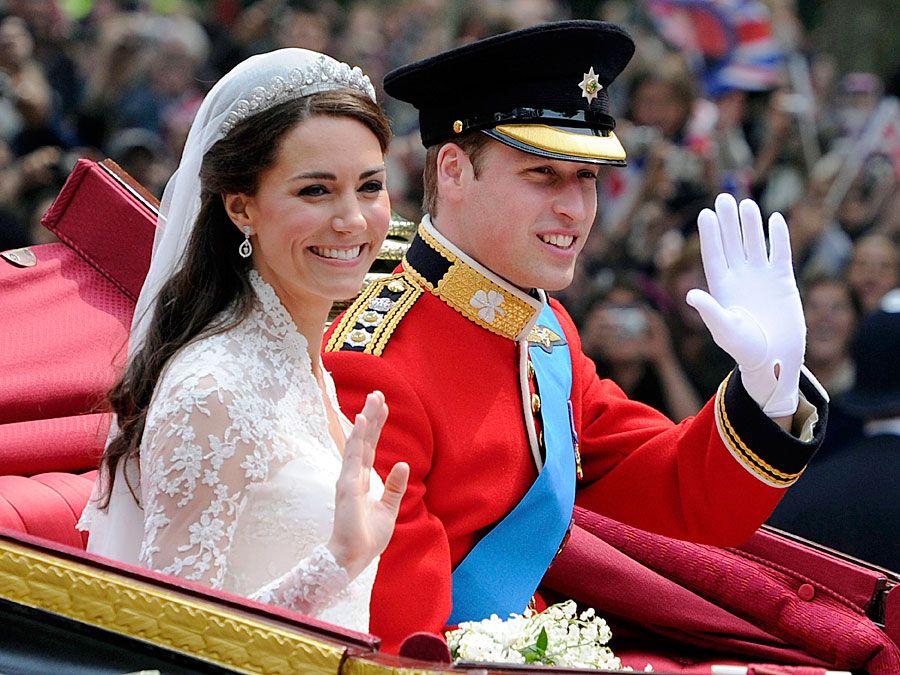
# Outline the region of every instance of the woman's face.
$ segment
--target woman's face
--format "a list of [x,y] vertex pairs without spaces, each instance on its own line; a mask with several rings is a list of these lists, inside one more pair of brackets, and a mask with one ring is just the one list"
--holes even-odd
[[865,312],[871,312],[877,309],[881,298],[889,291],[898,285],[898,255],[896,246],[888,238],[878,235],[872,235],[858,240],[854,248],[847,274],[849,282],[857,294]]
[[335,300],[352,298],[356,295],[385,238],[390,220],[390,205],[385,183],[384,157],[377,137],[362,122],[346,117],[315,116],[297,125],[282,138],[275,162],[261,174],[256,195],[244,197],[244,215],[253,231],[253,263],[265,280],[274,287],[284,302],[328,306]]
[[672,138],[679,132],[686,122],[690,111],[689,106],[679,98],[677,93],[672,85],[664,81],[651,79],[641,84],[635,92],[632,108],[635,124],[641,126],[650,126],[658,128],[666,138]]
[[15,70],[30,59],[33,51],[33,40],[24,20],[16,16],[9,16],[0,23],[0,67]]
[[843,360],[848,354],[856,323],[856,313],[851,300],[849,287],[839,282],[825,282],[813,286],[805,295],[803,302],[807,325],[807,358],[811,363],[833,362]]

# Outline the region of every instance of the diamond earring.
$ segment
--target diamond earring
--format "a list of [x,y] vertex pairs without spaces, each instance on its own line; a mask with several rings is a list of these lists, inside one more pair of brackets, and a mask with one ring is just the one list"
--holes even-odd
[[239,255],[243,258],[247,258],[251,256],[253,248],[249,238],[252,231],[249,226],[243,227],[244,237],[244,241],[240,245],[238,251]]

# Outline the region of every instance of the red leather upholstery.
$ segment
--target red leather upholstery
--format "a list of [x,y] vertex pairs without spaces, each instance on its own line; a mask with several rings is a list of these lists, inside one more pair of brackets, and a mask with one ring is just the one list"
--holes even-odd
[[40,419],[52,419],[99,409],[103,402],[104,393],[114,381],[117,366],[122,364],[134,303],[74,251],[61,243],[31,247],[38,263],[32,268],[16,268],[0,260],[0,285],[5,324],[0,334],[0,352],[4,369],[2,390],[0,394],[0,423],[7,424]]
[[109,414],[96,413],[0,424],[0,474],[30,475],[35,473],[54,470],[59,471],[81,472],[96,467],[106,436],[110,421]]
[[31,268],[17,268],[0,261],[0,300],[9,320],[0,332],[0,364],[3,374],[3,385],[0,389],[0,473],[26,475],[47,471],[84,471],[95,467],[109,426],[109,416],[98,412],[122,362],[134,303],[73,250],[61,243],[32,247],[38,264]]
[[21,266],[0,258],[0,306],[4,311],[0,334],[0,525],[69,545],[83,547],[87,538],[73,528],[90,494],[94,472],[108,432],[110,416],[105,410],[105,397],[124,364],[134,304],[149,263],[156,215],[150,206],[98,164],[81,159],[43,222],[59,236],[62,242],[30,248],[36,262],[33,266]]
[[75,526],[90,495],[96,471],[91,471],[84,474],[54,472],[28,477],[9,475],[0,476],[0,527],[18,531],[78,548],[85,548],[88,534],[76,531]]

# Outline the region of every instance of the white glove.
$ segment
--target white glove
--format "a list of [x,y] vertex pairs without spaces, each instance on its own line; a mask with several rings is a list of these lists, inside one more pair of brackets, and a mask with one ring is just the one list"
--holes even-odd
[[771,254],[767,255],[761,213],[756,203],[748,199],[740,203],[740,218],[735,200],[730,194],[720,194],[715,201],[716,213],[706,208],[697,216],[704,270],[710,293],[695,288],[688,292],[686,302],[698,311],[717,344],[737,361],[744,388],[768,417],[785,417],[795,414],[799,399],[799,378],[805,347],[806,326],[792,265],[789,235],[784,218],[776,212],[769,218],[769,235]]

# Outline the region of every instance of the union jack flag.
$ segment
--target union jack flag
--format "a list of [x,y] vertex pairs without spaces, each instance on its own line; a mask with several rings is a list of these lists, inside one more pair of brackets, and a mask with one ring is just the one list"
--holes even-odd
[[662,37],[674,47],[682,51],[701,78],[707,95],[714,96],[730,90],[761,91],[771,89],[778,84],[785,63],[785,55],[773,32],[771,16],[767,7],[758,0],[643,0],[644,6]]

